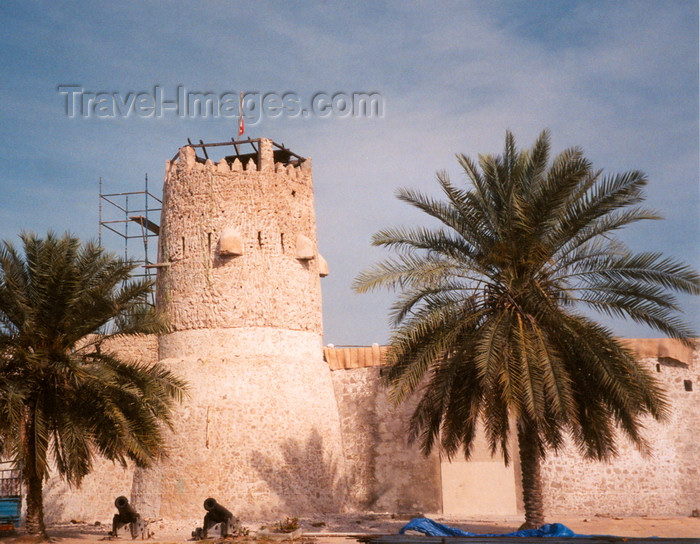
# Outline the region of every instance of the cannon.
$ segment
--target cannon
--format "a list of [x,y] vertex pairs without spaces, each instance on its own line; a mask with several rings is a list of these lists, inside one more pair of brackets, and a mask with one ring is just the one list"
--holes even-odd
[[117,537],[120,529],[128,524],[132,538],[133,539],[139,538],[146,539],[149,537],[147,529],[147,524],[133,506],[129,504],[128,498],[120,496],[115,499],[115,503],[118,513],[114,515],[112,527],[111,536]]
[[222,538],[233,535],[239,524],[239,519],[233,515],[230,511],[221,505],[213,498],[209,498],[204,501],[204,508],[207,512],[204,516],[203,527],[195,529],[192,533],[192,537],[196,539],[206,539],[210,529],[219,524],[220,528],[220,535]]

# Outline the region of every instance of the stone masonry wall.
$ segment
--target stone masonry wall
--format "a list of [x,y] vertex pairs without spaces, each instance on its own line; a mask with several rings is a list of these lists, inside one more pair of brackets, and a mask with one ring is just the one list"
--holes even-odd
[[[295,361],[319,361],[317,341],[305,342],[306,333],[291,333],[269,330],[268,345],[277,345],[282,334],[293,334],[284,341],[299,347],[282,355],[271,352],[262,364],[255,354],[244,351],[231,358],[217,346],[223,341],[201,330],[162,339],[166,343],[179,342],[183,360],[172,367],[186,366],[196,386],[204,388],[204,394],[185,405],[184,427],[180,431],[194,447],[171,453],[175,471],[169,485],[178,499],[196,507],[192,517],[200,517],[201,499],[209,490],[232,501],[260,505],[255,514],[273,519],[281,511],[297,516],[300,507],[317,512],[349,509],[414,513],[441,511],[440,459],[436,453],[427,458],[405,442],[404,425],[412,407],[408,404],[397,409],[389,404],[376,366],[331,371],[330,376],[339,412],[345,461],[328,455],[327,440],[339,440],[334,425],[320,426],[305,421],[303,415],[291,414],[279,406],[303,402],[322,413],[327,409],[316,401],[314,391],[300,398],[297,392],[317,371]],[[644,457],[625,441],[620,441],[620,456],[611,463],[585,461],[569,448],[558,456],[550,456],[543,467],[545,510],[550,520],[559,515],[687,515],[700,505],[700,398],[700,363],[697,350],[686,362],[667,357],[647,357],[642,361],[653,369],[667,390],[673,413],[667,423],[649,423],[647,434],[652,446],[651,457]],[[133,470],[96,459],[95,470],[78,489],[71,489],[54,475],[45,486],[46,515],[49,522],[77,519],[109,523],[114,512],[113,498],[131,491]],[[153,362],[157,359],[155,337],[123,338],[112,345],[121,355]],[[254,398],[269,388],[280,403],[251,404],[244,413],[221,410],[238,397]],[[228,333],[222,344],[253,346],[262,337],[256,328]],[[200,475],[207,464],[213,467],[217,487],[193,486],[182,475]],[[269,438],[266,418],[280,429],[295,429],[300,437]],[[245,465],[256,477],[249,484],[235,478],[235,469]],[[160,492],[160,487],[144,488],[148,481],[136,479],[133,493]],[[259,371],[251,375],[244,370],[253,363]],[[237,442],[255,444],[250,449],[236,447]],[[223,443],[234,444],[218,453],[216,447]],[[285,380],[272,380],[274,374],[285,374]],[[183,518],[176,511],[167,517]],[[316,489],[332,489],[318,494]]]
[[[321,299],[316,234],[310,159],[295,167],[263,160],[260,170],[252,159],[243,167],[237,158],[230,166],[224,158],[219,164],[197,162],[193,148],[181,148],[179,159],[168,163],[164,186],[160,242],[161,260],[168,265],[158,272],[158,303],[168,314],[175,330],[234,327],[275,327],[321,333]],[[240,238],[241,255],[224,255],[220,250],[221,238],[230,231]],[[310,260],[296,258],[300,235],[310,241],[315,254]],[[269,141],[263,140],[261,153],[273,156]]]
[[[550,455],[542,467],[545,507],[548,516],[579,514],[644,515],[687,515],[700,506],[700,394],[700,353],[667,339],[636,339],[625,341],[655,373],[666,390],[671,408],[671,417],[663,423],[648,421],[646,435],[652,448],[649,456],[642,455],[623,437],[619,437],[619,456],[610,463],[585,461],[570,446],[557,456]],[[394,409],[387,403],[386,392],[380,384],[381,348],[329,348],[325,350],[327,359],[335,364],[332,375],[341,418],[344,445],[353,499],[360,509],[399,511],[434,511],[439,509],[441,494],[440,462],[436,454],[427,459],[406,444],[403,424],[412,411],[410,404]],[[519,469],[516,457],[515,490],[521,494]],[[405,483],[416,486],[399,489]],[[518,509],[523,508],[518,495]],[[360,361],[369,366],[361,368]]]
[[347,479],[353,507],[360,510],[396,512],[400,513],[439,512],[441,507],[440,460],[437,451],[425,458],[416,445],[408,445],[406,438],[406,423],[414,407],[410,401],[397,408],[389,402],[386,388],[380,384],[379,367],[372,367],[332,371],[332,377],[340,414],[347,471]]
[[271,140],[260,139],[257,157],[242,165],[238,160],[200,161],[191,147],[181,148],[177,160],[167,164],[161,225],[157,305],[168,314],[175,331],[160,338],[159,353],[161,360],[190,383],[190,397],[174,416],[174,431],[170,437],[171,458],[156,468],[135,473],[132,498],[145,516],[196,517],[203,515],[202,502],[211,496],[241,517],[256,519],[342,510],[345,500],[344,460],[338,413],[329,370],[322,357],[321,338],[322,331],[320,278],[324,263],[317,248],[310,159],[294,164],[275,163]]
[[[278,519],[284,516],[341,511],[344,507],[345,492],[344,469],[339,425],[329,370],[321,358],[318,338],[306,332],[258,328],[182,331],[163,338],[161,350],[176,351],[181,356],[162,360],[169,368],[189,381],[192,393],[174,417],[174,431],[171,437],[169,459],[155,470],[137,471],[132,492],[134,502],[147,517],[194,518],[203,516],[202,502],[211,495],[243,519]],[[277,345],[289,346],[280,352]]]
[[[545,510],[549,516],[578,514],[585,515],[601,514],[620,515],[689,515],[695,509],[700,508],[700,363],[697,349],[693,360],[683,363],[671,358],[645,358],[642,363],[650,366],[665,387],[672,410],[669,420],[661,423],[649,421],[645,434],[651,446],[650,456],[643,456],[621,436],[619,443],[619,456],[608,464],[584,460],[570,446],[558,456],[549,458],[542,468],[544,487]],[[686,391],[688,381],[692,390]]]

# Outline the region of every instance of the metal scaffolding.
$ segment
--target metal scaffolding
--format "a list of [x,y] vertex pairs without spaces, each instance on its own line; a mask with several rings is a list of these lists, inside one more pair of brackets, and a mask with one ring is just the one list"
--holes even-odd
[[[148,190],[148,175],[144,179],[144,191],[113,193],[103,193],[103,179],[99,178],[99,230],[98,239],[100,246],[104,247],[103,240],[103,232],[107,234],[112,233],[123,240],[123,248],[124,258],[133,262],[139,266],[133,272],[132,277],[153,280],[153,265],[157,260],[159,225],[152,220],[158,217],[162,208],[162,201]],[[150,303],[155,304],[155,294],[152,292]],[[129,242],[136,239],[141,243]]]

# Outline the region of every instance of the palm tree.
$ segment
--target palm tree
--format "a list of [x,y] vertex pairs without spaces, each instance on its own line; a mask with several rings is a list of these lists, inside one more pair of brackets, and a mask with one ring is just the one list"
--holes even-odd
[[605,461],[617,453],[616,430],[620,430],[643,452],[649,448],[641,432],[643,415],[662,420],[669,410],[665,394],[650,372],[604,327],[579,311],[584,306],[611,316],[630,318],[690,344],[691,330],[679,319],[677,303],[671,291],[699,294],[700,278],[690,267],[656,253],[633,253],[614,237],[617,229],[644,219],[659,219],[655,213],[641,206],[646,177],[637,171],[603,177],[576,147],[563,152],[550,161],[549,133],[544,131],[530,150],[517,150],[513,135],[507,131],[504,154],[480,156],[477,164],[464,154],[456,157],[471,183],[462,188],[453,184],[444,172],[436,177],[446,200],[440,200],[402,188],[397,197],[441,222],[439,228],[389,228],[374,234],[373,245],[391,248],[399,253],[357,276],[354,287],[361,292],[387,287],[400,293],[391,311],[394,325],[385,376],[393,401],[398,403],[419,390],[421,395],[409,424],[409,438],[419,441],[426,456],[437,444],[450,458],[462,450],[468,460],[479,421],[483,426],[493,456],[499,453],[509,462],[508,440],[514,428],[518,435],[525,510],[525,529],[544,524],[539,465],[549,450],[558,451],[568,434],[582,456]]
[[166,330],[165,320],[144,302],[152,285],[147,281],[129,279],[134,264],[111,255],[93,243],[81,244],[77,238],[49,233],[45,239],[22,233],[23,251],[19,251],[8,241],[0,243],[0,448],[0,457],[12,458],[21,463],[27,494],[26,528],[28,533],[46,537],[43,515],[42,487],[52,461],[59,475],[69,483],[78,485],[91,470],[94,456],[98,454],[125,466],[128,460],[139,466],[148,466],[163,452],[163,423],[168,424],[171,408],[183,395],[186,385],[161,365],[124,360],[117,354],[111,352],[105,342],[123,335],[157,333]]

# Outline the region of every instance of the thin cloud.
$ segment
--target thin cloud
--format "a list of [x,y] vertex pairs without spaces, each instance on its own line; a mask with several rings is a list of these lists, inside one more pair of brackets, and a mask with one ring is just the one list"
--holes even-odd
[[[102,176],[108,191],[140,190],[147,172],[152,191],[159,191],[165,163],[187,139],[211,141],[230,138],[236,132],[235,119],[66,119],[56,85],[75,83],[93,91],[122,92],[147,90],[159,83],[170,93],[178,84],[199,91],[297,91],[307,99],[316,91],[379,91],[386,99],[383,119],[265,119],[245,135],[270,137],[313,159],[320,248],[332,271],[323,281],[325,342],[357,344],[385,341],[388,333],[386,318],[391,294],[356,295],[349,289],[354,275],[383,255],[368,244],[372,233],[384,226],[424,220],[392,196],[400,185],[434,192],[436,170],[446,169],[456,182],[463,179],[453,154],[499,153],[506,128],[513,130],[521,146],[528,146],[544,127],[552,129],[554,151],[579,144],[596,165],[610,172],[638,168],[650,174],[649,203],[669,218],[624,234],[635,248],[661,249],[689,261],[698,260],[698,5],[691,3],[508,2],[457,2],[438,7],[428,3],[373,3],[348,6],[319,2],[275,2],[252,6],[224,3],[48,4],[37,8],[14,2],[4,9],[7,28],[0,41],[6,53],[0,66],[0,153],[5,171],[0,175],[0,235],[13,238],[21,229],[70,231],[89,239],[97,232],[97,182]],[[644,335],[645,331],[624,325],[621,334]],[[698,305],[684,302],[691,314]]]

